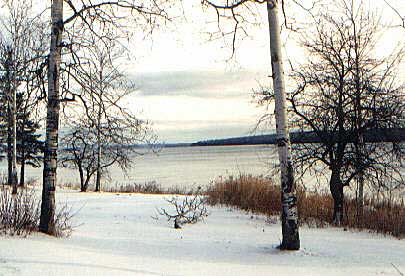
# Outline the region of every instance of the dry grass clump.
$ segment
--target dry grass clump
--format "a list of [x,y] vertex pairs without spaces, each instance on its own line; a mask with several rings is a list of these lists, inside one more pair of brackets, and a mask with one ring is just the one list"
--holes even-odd
[[[0,234],[13,236],[15,235],[22,236],[26,236],[34,232],[38,231],[40,216],[40,206],[41,202],[34,188],[30,187],[22,188],[19,189],[17,195],[12,195],[10,187],[2,185],[0,189]],[[57,211],[55,215],[55,236],[68,236],[72,230],[72,226],[71,222],[73,215],[71,208],[69,208],[67,204],[63,204]]]
[[260,177],[255,177],[251,175],[241,175],[235,179],[232,175],[226,179],[222,179],[214,182],[207,192],[209,203],[213,205],[217,204],[221,204],[238,207],[244,210],[269,215],[277,215],[281,210],[280,200],[281,196],[280,191],[277,186],[275,186],[271,179]]
[[112,186],[107,189],[106,192],[123,193],[143,193],[158,194],[162,193],[162,189],[161,185],[157,184],[156,182],[152,181],[153,182],[148,182],[143,184],[139,184],[135,183],[131,184],[115,184],[115,186]]
[[25,236],[37,230],[40,216],[40,201],[38,201],[34,193],[34,190],[22,189],[16,195],[12,195],[10,189],[6,188],[3,186],[0,192],[0,229],[2,234],[9,235],[21,235]]
[[400,238],[405,238],[405,207],[403,201],[400,203],[394,203],[387,201],[378,201],[371,199],[366,199],[364,204],[363,215],[359,217],[356,202],[354,199],[350,199],[345,203],[346,212],[345,225],[352,228],[367,229],[382,233],[387,233]]
[[132,184],[115,184],[115,186],[111,186],[106,189],[106,192],[117,193],[133,193],[154,194],[176,194],[185,195],[190,194],[190,189],[185,187],[181,187],[177,186],[168,188],[164,188],[159,184],[155,181],[152,181],[141,184],[134,183]]
[[[244,210],[269,216],[279,215],[281,212],[281,190],[279,185],[274,184],[272,180],[268,178],[249,175],[241,175],[238,177],[231,177],[214,182],[208,190],[208,199],[210,204],[222,204],[237,207]],[[359,216],[356,200],[353,198],[345,198],[345,216],[342,227],[346,227],[371,230],[376,232],[390,234],[400,238],[405,237],[405,207],[403,203],[382,202],[366,199],[363,210],[363,216]],[[333,211],[333,200],[328,192],[306,192],[301,188],[297,189],[300,224],[305,224],[311,227],[324,227],[331,223]]]

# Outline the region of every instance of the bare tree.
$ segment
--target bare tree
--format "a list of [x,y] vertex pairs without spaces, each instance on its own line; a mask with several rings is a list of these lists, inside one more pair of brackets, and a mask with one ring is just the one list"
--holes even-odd
[[282,204],[282,234],[283,238],[279,249],[298,250],[300,246],[298,227],[298,219],[296,191],[293,166],[291,158],[290,149],[289,126],[287,117],[285,85],[283,63],[281,49],[281,43],[280,34],[281,30],[279,20],[279,6],[283,4],[283,1],[273,0],[261,1],[263,0],[256,0],[223,1],[218,4],[208,0],[204,0],[203,3],[212,7],[217,11],[219,21],[221,9],[229,13],[222,15],[235,21],[234,28],[230,33],[232,34],[232,45],[233,53],[235,50],[235,43],[238,30],[247,35],[241,24],[246,20],[242,13],[244,8],[247,13],[252,13],[251,5],[260,4],[266,4],[267,8],[270,38],[270,50],[272,74],[271,75],[273,82],[276,106],[275,110],[278,152],[280,164],[281,172]]
[[[61,140],[62,146],[59,160],[62,166],[77,169],[79,173],[82,193],[88,190],[91,179],[96,178],[95,184],[96,192],[101,190],[100,182],[97,182],[97,172],[106,177],[111,166],[116,165],[125,172],[133,163],[134,155],[141,154],[138,147],[132,143],[137,141],[146,129],[144,126],[135,126],[143,131],[141,133],[139,130],[131,131],[130,128],[134,128],[133,122],[129,122],[124,119],[120,120],[110,118],[111,128],[103,124],[100,131],[87,117],[83,116],[86,119],[76,119],[75,124],[70,126],[70,130]],[[108,135],[109,131],[116,132],[111,136]],[[117,130],[120,125],[123,130]],[[100,156],[100,146],[103,150]],[[143,124],[139,120],[138,124]]]
[[[13,184],[13,193],[17,193],[17,114],[17,103],[16,96],[18,91],[24,83],[28,83],[31,79],[36,78],[36,70],[33,70],[33,64],[37,64],[39,59],[43,59],[44,48],[42,43],[44,35],[43,30],[44,25],[41,20],[40,16],[33,16],[30,14],[32,7],[32,1],[26,0],[16,2],[8,0],[3,5],[6,12],[6,17],[0,23],[1,27],[0,40],[0,62],[1,70],[4,74],[2,80],[4,84],[5,95],[7,95],[6,99],[8,123],[8,143],[9,184]],[[33,102],[37,102],[36,98]]]
[[91,179],[97,171],[96,163],[95,144],[94,134],[88,132],[88,129],[82,125],[77,124],[70,132],[63,137],[61,141],[62,147],[60,150],[62,156],[59,160],[62,166],[78,170],[79,174],[80,182],[80,188],[82,192],[86,192],[88,188]]
[[[70,37],[76,38],[80,35],[80,31],[92,33],[104,41],[108,41],[109,39],[102,30],[106,28],[114,28],[123,29],[124,26],[119,23],[125,23],[128,18],[134,18],[138,26],[142,23],[151,29],[155,26],[159,18],[168,19],[163,7],[166,0],[160,1],[153,0],[149,1],[145,1],[139,4],[135,1],[131,0],[105,1],[99,1],[81,0],[76,2],[69,0],[53,0],[51,8],[52,25],[51,28],[51,40],[48,67],[48,97],[46,131],[46,142],[44,156],[43,186],[41,212],[40,227],[40,231],[50,234],[55,234],[54,216],[55,212],[55,195],[59,122],[59,114],[61,98],[60,89],[61,51],[63,48],[69,52],[74,59],[74,50],[75,40],[67,41],[63,41],[64,30],[72,29],[74,33],[70,33]],[[64,13],[64,2],[68,8]]]
[[[102,171],[106,172],[107,168],[116,163],[124,172],[133,162],[129,156],[138,154],[135,144],[152,144],[155,138],[150,129],[149,122],[139,119],[129,110],[125,103],[135,88],[134,84],[130,82],[120,70],[118,65],[125,50],[118,45],[116,41],[111,41],[105,44],[99,42],[95,36],[93,46],[87,47],[81,57],[82,63],[70,68],[69,76],[80,89],[73,91],[69,91],[78,101],[74,108],[82,110],[80,117],[84,115],[87,121],[86,128],[87,132],[95,134],[96,139],[93,143],[89,141],[88,143],[96,145],[97,150],[95,151],[96,163],[96,179],[95,190],[100,191]],[[75,122],[69,123],[75,125]],[[112,33],[109,37],[113,37]]]
[[[391,145],[384,143],[372,143],[364,138],[372,130],[381,130],[379,135],[394,128],[403,127],[404,120],[404,86],[395,79],[396,71],[403,55],[402,49],[390,56],[380,59],[373,57],[372,54],[378,41],[379,22],[371,12],[367,12],[361,2],[356,5],[353,1],[343,0],[334,3],[334,15],[323,10],[313,13],[313,32],[308,31],[303,35],[302,42],[308,53],[308,63],[295,70],[293,75],[298,87],[288,95],[294,127],[302,131],[305,136],[305,131],[312,131],[319,143],[301,144],[293,146],[295,158],[304,173],[309,170],[318,175],[325,175],[330,171],[329,186],[334,202],[333,222],[338,225],[342,224],[344,207],[344,188],[356,179],[358,183],[359,217],[361,213],[365,180],[375,186],[383,186],[387,176],[392,173],[397,176],[393,179],[398,185],[402,182],[399,163],[403,156],[403,150],[398,144]],[[274,93],[266,90],[261,100],[267,102],[274,100]],[[394,162],[388,156],[395,155],[398,162]],[[380,141],[386,141],[387,137],[379,137]]]
[[17,185],[18,181],[17,174],[17,156],[16,147],[17,143],[16,120],[16,86],[15,77],[16,69],[13,65],[13,51],[11,46],[9,44],[2,49],[4,49],[5,61],[3,66],[5,73],[5,91],[7,106],[7,113],[8,119],[7,130],[7,148],[8,170],[8,184],[13,186],[12,194],[17,194]]

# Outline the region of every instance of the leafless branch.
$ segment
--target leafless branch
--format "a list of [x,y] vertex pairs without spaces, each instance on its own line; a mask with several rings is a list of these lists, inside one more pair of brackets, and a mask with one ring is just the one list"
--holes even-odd
[[203,196],[198,193],[191,196],[175,196],[171,198],[166,200],[174,209],[173,213],[163,208],[158,209],[158,214],[166,217],[170,221],[174,220],[174,228],[179,229],[184,224],[193,224],[203,219],[209,215],[206,205],[207,205],[207,199]]

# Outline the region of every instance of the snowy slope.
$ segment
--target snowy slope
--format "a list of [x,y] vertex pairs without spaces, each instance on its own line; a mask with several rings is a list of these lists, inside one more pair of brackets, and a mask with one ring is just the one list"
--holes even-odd
[[280,224],[266,224],[262,218],[226,208],[210,208],[211,215],[203,222],[176,230],[163,218],[156,220],[150,217],[156,214],[155,207],[168,207],[162,195],[127,195],[84,193],[64,191],[57,191],[58,201],[63,202],[67,201],[80,210],[75,219],[75,224],[80,224],[69,238],[58,239],[39,234],[24,238],[1,237],[0,242],[0,275],[207,275],[400,275],[394,266],[405,272],[405,241],[373,234],[364,233],[345,232],[341,229],[315,229],[301,228],[302,249],[297,252],[281,252],[275,248],[279,242],[281,235]]

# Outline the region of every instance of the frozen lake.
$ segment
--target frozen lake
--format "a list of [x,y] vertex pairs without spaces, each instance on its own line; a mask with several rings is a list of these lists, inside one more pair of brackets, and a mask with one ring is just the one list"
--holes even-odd
[[[151,181],[155,181],[164,187],[183,186],[205,186],[211,181],[220,176],[237,175],[240,173],[245,173],[259,175],[268,173],[270,164],[274,164],[277,159],[277,153],[274,146],[262,145],[252,145],[248,146],[183,147],[162,148],[158,153],[150,153],[143,155],[134,157],[134,165],[124,174],[117,166],[110,169],[110,179],[105,179],[102,184],[105,187],[110,185],[134,183],[143,183]],[[58,184],[73,183],[79,183],[78,171],[63,168],[58,168]],[[42,177],[42,169],[28,167],[26,171],[26,179],[34,178],[40,180]],[[1,171],[6,174],[6,162],[3,160],[0,164]]]

